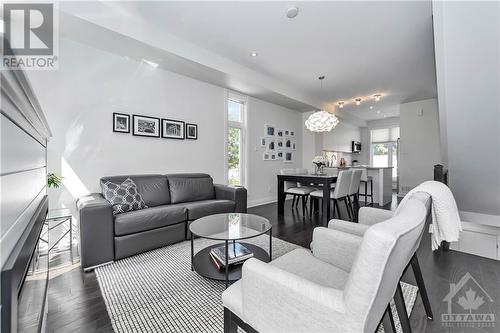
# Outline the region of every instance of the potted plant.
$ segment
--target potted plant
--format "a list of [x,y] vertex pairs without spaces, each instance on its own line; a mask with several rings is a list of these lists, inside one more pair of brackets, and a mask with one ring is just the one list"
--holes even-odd
[[61,184],[64,177],[60,176],[55,173],[49,173],[47,176],[47,186],[50,188],[58,188]]
[[315,164],[316,168],[316,173],[319,174],[323,174],[323,167],[326,165],[324,156],[317,156],[313,159],[312,163]]

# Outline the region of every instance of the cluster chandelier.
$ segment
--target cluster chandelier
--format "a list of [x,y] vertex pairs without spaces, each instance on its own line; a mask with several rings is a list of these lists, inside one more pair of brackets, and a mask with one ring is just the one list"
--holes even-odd
[[[328,132],[335,128],[339,122],[338,118],[335,115],[324,110],[320,110],[315,112],[309,116],[305,123],[307,129],[313,132]],[[317,79],[319,79],[321,83],[321,89],[322,87],[322,81],[326,76],[321,76]]]

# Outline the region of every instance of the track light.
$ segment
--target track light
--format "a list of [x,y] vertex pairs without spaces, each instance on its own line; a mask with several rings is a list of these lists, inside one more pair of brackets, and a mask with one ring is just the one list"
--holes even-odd
[[361,103],[362,99],[360,98],[356,98],[355,100],[355,104],[359,106]]
[[340,102],[338,102],[338,106],[341,110],[344,106],[344,102],[342,101]]

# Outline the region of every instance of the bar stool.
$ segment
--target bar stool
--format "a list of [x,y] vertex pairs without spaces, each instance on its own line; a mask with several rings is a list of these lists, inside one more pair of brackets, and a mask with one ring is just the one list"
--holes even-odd
[[[363,171],[362,169],[351,169],[352,173],[351,180],[348,192],[347,198],[352,214],[352,219],[357,222],[357,209],[355,208],[359,208],[359,200],[358,196],[360,184],[361,179]],[[351,198],[352,196],[352,200],[351,202]]]
[[[369,196],[370,198],[370,206],[373,206],[373,180],[372,176],[368,176],[367,173],[367,169],[359,169],[363,171],[360,182],[364,185],[364,194],[360,194],[358,190],[358,197],[360,196],[364,196],[364,203],[366,207],[368,205],[367,200]],[[370,194],[368,194],[368,182],[370,185]]]

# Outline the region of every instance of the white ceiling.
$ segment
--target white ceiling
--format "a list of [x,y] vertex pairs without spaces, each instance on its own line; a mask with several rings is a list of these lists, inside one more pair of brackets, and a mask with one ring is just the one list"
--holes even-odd
[[[119,18],[122,24],[129,21],[128,31],[134,28],[134,21],[141,22],[141,31],[145,27],[178,38],[252,71],[266,76],[270,81],[283,83],[281,95],[286,95],[285,90],[300,92],[302,105],[329,105],[330,110],[341,99],[347,104],[339,113],[364,120],[370,120],[398,115],[399,109],[391,106],[404,102],[437,97],[436,88],[431,9],[431,1],[399,2],[371,2],[293,2],[299,9],[299,15],[294,19],[288,19],[284,13],[291,3],[287,2],[121,2],[108,4],[109,13],[103,12],[103,7],[81,16],[98,24]],[[376,93],[381,93],[385,96],[377,104],[371,99],[358,106],[350,104],[355,96],[369,98]],[[81,3],[77,6],[67,7],[71,14],[79,16],[90,3]],[[317,78],[320,74],[326,76],[321,89]],[[254,58],[249,55],[254,50],[260,55]]]

